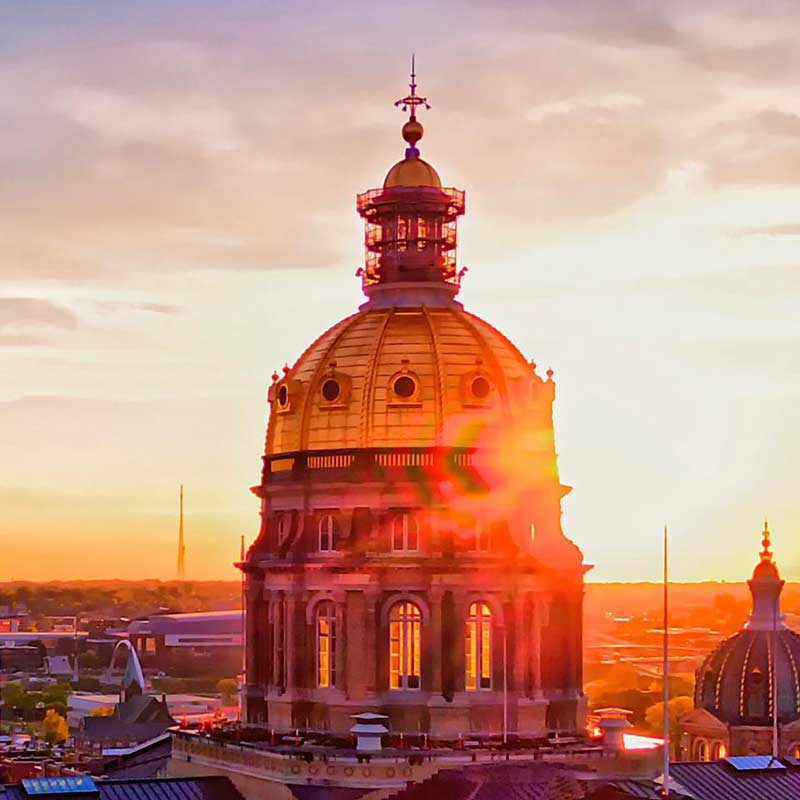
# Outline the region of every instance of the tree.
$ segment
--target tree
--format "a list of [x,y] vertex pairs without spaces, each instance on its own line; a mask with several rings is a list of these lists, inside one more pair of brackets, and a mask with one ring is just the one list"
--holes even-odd
[[[670,699],[668,705],[669,735],[672,742],[676,740],[678,732],[678,721],[693,709],[694,705],[692,698],[687,696],[679,696]],[[646,723],[654,733],[659,734],[663,733],[664,706],[663,702],[659,702],[647,709],[645,716]]]
[[45,739],[50,745],[64,742],[68,736],[68,727],[66,719],[53,709],[48,709],[42,724]]
[[115,707],[106,705],[104,706],[100,706],[93,709],[89,712],[87,716],[92,717],[109,717],[113,715],[115,711]]
[[224,705],[232,705],[236,703],[239,688],[236,680],[230,678],[220,679],[216,685],[216,689],[222,696],[222,701]]

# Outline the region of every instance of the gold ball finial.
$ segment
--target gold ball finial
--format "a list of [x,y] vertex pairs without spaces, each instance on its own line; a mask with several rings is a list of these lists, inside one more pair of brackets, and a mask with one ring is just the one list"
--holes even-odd
[[414,118],[407,121],[403,126],[402,131],[402,137],[411,147],[415,147],[416,143],[423,137],[424,129],[420,122]]

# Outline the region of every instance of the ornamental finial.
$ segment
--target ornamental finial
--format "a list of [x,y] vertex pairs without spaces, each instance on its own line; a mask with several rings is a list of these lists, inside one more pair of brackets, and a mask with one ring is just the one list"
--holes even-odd
[[762,534],[762,549],[760,556],[762,561],[772,561],[773,554],[770,550],[770,532],[768,526],[768,522],[765,518],[764,527]]
[[427,109],[431,109],[426,97],[419,97],[416,93],[415,57],[412,53],[410,92],[407,96],[396,101],[394,105],[409,113],[409,119],[404,125],[402,131],[403,138],[409,145],[405,154],[407,158],[415,158],[419,156],[419,151],[416,146],[417,142],[421,139],[424,132],[423,126],[416,120],[416,110],[418,106],[423,106]]
[[425,97],[421,97],[416,94],[417,85],[415,81],[416,77],[415,70],[415,54],[412,54],[411,74],[410,75],[410,93],[405,97],[398,100],[394,103],[395,106],[401,108],[403,112],[410,112],[410,121],[416,120],[416,107],[421,105],[428,109],[432,108]]

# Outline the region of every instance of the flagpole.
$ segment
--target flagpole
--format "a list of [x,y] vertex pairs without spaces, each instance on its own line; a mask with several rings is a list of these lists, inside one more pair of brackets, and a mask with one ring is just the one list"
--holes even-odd
[[668,603],[668,544],[667,527],[665,523],[663,538],[663,737],[664,741],[663,748],[663,794],[664,798],[669,798],[669,769],[670,747],[669,720],[668,706],[669,700],[668,667],[668,630],[669,626]]
[[772,737],[772,753],[773,759],[777,759],[779,754],[778,705],[777,676],[776,664],[777,658],[777,603],[773,603],[773,614],[771,640],[771,647],[772,651],[771,668],[773,726]]

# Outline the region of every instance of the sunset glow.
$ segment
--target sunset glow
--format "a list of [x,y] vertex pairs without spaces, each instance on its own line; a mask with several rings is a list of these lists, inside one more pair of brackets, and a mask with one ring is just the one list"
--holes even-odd
[[[446,185],[466,189],[466,213],[458,222],[458,263],[469,267],[458,298],[467,309],[503,331],[543,375],[552,367],[558,478],[573,491],[563,498],[563,529],[593,565],[592,580],[655,580],[660,576],[661,529],[669,523],[674,580],[741,579],[751,571],[763,518],[768,516],[784,579],[799,580],[800,348],[800,102],[798,95],[800,9],[785,3],[754,13],[748,3],[556,2],[402,6],[419,24],[404,26],[382,5],[256,4],[177,0],[156,6],[92,1],[76,4],[10,4],[3,25],[14,32],[0,54],[0,105],[5,123],[0,149],[0,553],[0,579],[175,578],[179,485],[185,486],[186,577],[238,580],[239,536],[251,543],[259,529],[258,503],[248,488],[259,483],[272,373],[294,363],[322,331],[352,313],[364,299],[356,269],[363,264],[364,226],[354,202],[402,157],[401,116],[391,104],[404,88],[411,49],[433,106],[425,118],[425,152]],[[439,488],[468,534],[531,479],[526,452],[549,446],[534,423],[525,439],[492,442],[504,457],[486,465],[493,492],[476,491],[458,470],[441,470]],[[419,682],[419,610],[405,602],[391,619],[391,681]],[[492,679],[481,607],[470,624],[471,689]],[[316,620],[326,642],[315,667],[320,681],[334,684],[336,620],[327,613]],[[452,415],[447,423],[466,444],[498,432],[471,430],[467,417]]]

